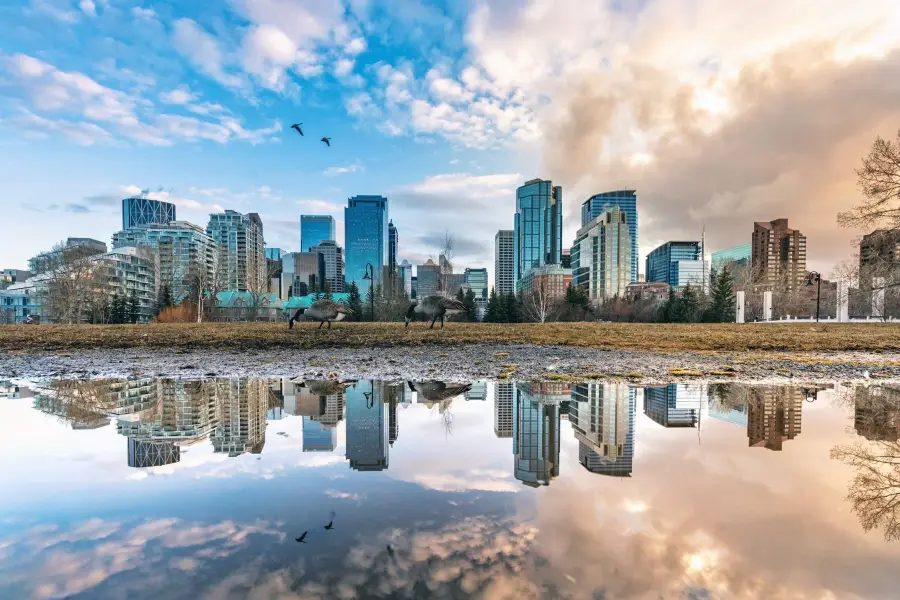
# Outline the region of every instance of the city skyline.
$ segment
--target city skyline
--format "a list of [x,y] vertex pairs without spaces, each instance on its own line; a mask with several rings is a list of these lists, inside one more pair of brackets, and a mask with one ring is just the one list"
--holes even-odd
[[[641,204],[640,259],[666,240],[695,239],[705,222],[710,250],[725,248],[753,221],[784,216],[809,236],[809,268],[826,273],[851,252],[848,242],[861,232],[839,229],[833,216],[857,199],[853,170],[876,134],[892,135],[900,109],[886,85],[900,59],[900,25],[892,0],[872,0],[861,7],[790,0],[769,11],[705,1],[688,28],[679,3],[600,3],[587,14],[572,0],[548,10],[515,11],[494,0],[462,6],[423,4],[419,11],[369,3],[274,3],[264,9],[239,0],[218,11],[191,4],[150,6],[49,0],[0,9],[0,72],[5,82],[5,101],[0,107],[5,218],[17,223],[40,223],[41,235],[13,227],[0,249],[0,265],[12,268],[69,235],[107,240],[120,226],[119,202],[142,191],[176,205],[179,219],[202,225],[210,211],[259,212],[271,245],[296,251],[296,214],[329,214],[339,221],[346,197],[371,192],[392,198],[394,222],[404,233],[402,258],[419,265],[446,230],[457,234],[459,261],[473,267],[491,267],[491,238],[498,229],[510,229],[515,187],[535,176],[554,180],[565,189],[564,246],[579,227],[580,202],[609,189],[638,189]],[[742,23],[748,42],[738,43],[721,36],[722,23]],[[303,139],[288,127],[303,121]],[[554,43],[559,30],[566,31],[567,44]],[[323,134],[333,139],[330,148],[316,141]]]

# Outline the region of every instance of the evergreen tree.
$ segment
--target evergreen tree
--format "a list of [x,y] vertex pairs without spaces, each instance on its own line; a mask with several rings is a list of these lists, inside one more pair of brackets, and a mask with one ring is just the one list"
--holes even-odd
[[726,266],[715,279],[711,305],[707,313],[708,315],[707,320],[713,322],[735,322],[736,302],[734,292],[733,279]]
[[490,323],[498,323],[503,322],[503,310],[502,301],[496,292],[496,288],[493,288],[490,294],[484,321]]
[[174,306],[174,302],[171,287],[167,284],[163,284],[159,291],[156,309],[156,315],[158,315],[167,308]]
[[681,296],[681,318],[679,322],[691,323],[697,321],[702,313],[702,305],[701,300],[696,290],[689,283],[683,290]]
[[120,324],[124,323],[124,305],[117,292],[114,294],[110,303],[110,315],[109,322],[112,324]]
[[504,322],[511,323],[518,323],[522,322],[521,298],[511,293],[505,297],[505,318]]
[[466,309],[466,320],[470,322],[477,322],[477,314],[474,291],[470,287],[465,294],[463,302]]
[[132,288],[131,293],[125,301],[125,309],[124,322],[133,324],[137,323],[140,317],[140,302],[138,297],[136,288]]
[[680,304],[680,299],[676,294],[674,287],[669,287],[669,294],[667,299],[660,308],[660,321],[662,322],[669,323],[676,322],[676,317],[681,313]]
[[591,306],[589,297],[587,293],[583,288],[570,285],[567,287],[564,299],[566,310],[570,319],[575,320],[584,320],[587,312],[591,311]]
[[359,289],[355,281],[351,281],[348,291],[349,296],[348,299],[348,305],[357,321],[362,321],[364,316],[364,311],[361,297]]
[[364,311],[365,311],[366,319],[364,320],[375,322],[375,315],[373,314],[372,307],[374,306],[375,294],[375,287],[370,284],[366,295]]

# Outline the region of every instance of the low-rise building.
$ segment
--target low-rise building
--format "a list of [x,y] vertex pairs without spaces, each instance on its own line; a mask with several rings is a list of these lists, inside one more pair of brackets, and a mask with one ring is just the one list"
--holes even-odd
[[541,292],[547,294],[551,297],[561,297],[565,295],[566,290],[572,283],[573,278],[572,269],[566,269],[556,264],[550,264],[529,269],[516,283],[517,293],[525,295]]

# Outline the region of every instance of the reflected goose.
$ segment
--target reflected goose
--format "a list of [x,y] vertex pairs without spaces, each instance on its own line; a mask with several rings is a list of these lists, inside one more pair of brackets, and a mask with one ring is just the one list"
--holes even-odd
[[431,320],[430,328],[433,328],[437,319],[440,319],[442,329],[446,317],[465,312],[465,307],[458,299],[440,295],[426,296],[422,301],[416,300],[410,304],[405,320],[405,325],[407,328],[414,314],[420,314]]
[[296,311],[294,315],[289,322],[289,328],[292,329],[295,322],[303,318],[320,322],[319,330],[326,322],[330,330],[332,321],[340,321],[353,312],[342,303],[325,299],[313,302],[308,308],[302,308]]
[[460,396],[471,389],[471,384],[449,384],[439,381],[433,381],[417,382],[409,381],[408,384],[410,390],[414,391],[429,402],[438,403],[444,400]]

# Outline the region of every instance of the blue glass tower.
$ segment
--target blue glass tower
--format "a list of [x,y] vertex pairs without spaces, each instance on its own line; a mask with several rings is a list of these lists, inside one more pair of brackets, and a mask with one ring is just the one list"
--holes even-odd
[[333,217],[329,215],[301,215],[301,252],[308,252],[311,247],[317,246],[323,241],[335,241],[335,222]]
[[560,393],[564,386],[557,384],[516,384],[515,401],[513,415],[513,432],[514,476],[526,486],[536,487],[549,485],[551,480],[559,475],[560,429],[559,401],[567,395]]
[[388,257],[388,199],[382,196],[363,195],[351,197],[345,210],[345,257],[346,263],[345,278],[348,283],[355,281],[364,298],[372,282],[365,279],[367,263],[373,266],[375,279],[380,278]]
[[675,287],[687,285],[698,286],[703,285],[702,244],[698,241],[670,241],[658,247],[648,254],[646,261],[646,282],[663,282]]
[[627,222],[632,245],[630,282],[638,281],[639,271],[639,254],[637,198],[635,190],[619,190],[597,194],[585,201],[582,206],[581,225],[583,227],[599,216],[610,207],[617,206],[627,215]]
[[303,452],[330,452],[334,450],[337,444],[336,435],[336,429],[333,427],[325,427],[320,422],[314,421],[310,416],[304,416],[302,428],[302,448]]
[[160,224],[164,225],[176,220],[176,208],[174,204],[142,197],[131,197],[122,200],[123,230],[149,224]]
[[385,383],[368,381],[356,383],[345,391],[346,405],[346,456],[352,469],[360,471],[380,471],[388,468],[389,438],[389,404],[385,404],[383,390]]
[[516,190],[516,212],[514,218],[514,281],[521,279],[529,269],[546,265],[560,264],[562,251],[562,190],[560,186],[553,186],[550,180],[532,179]]

